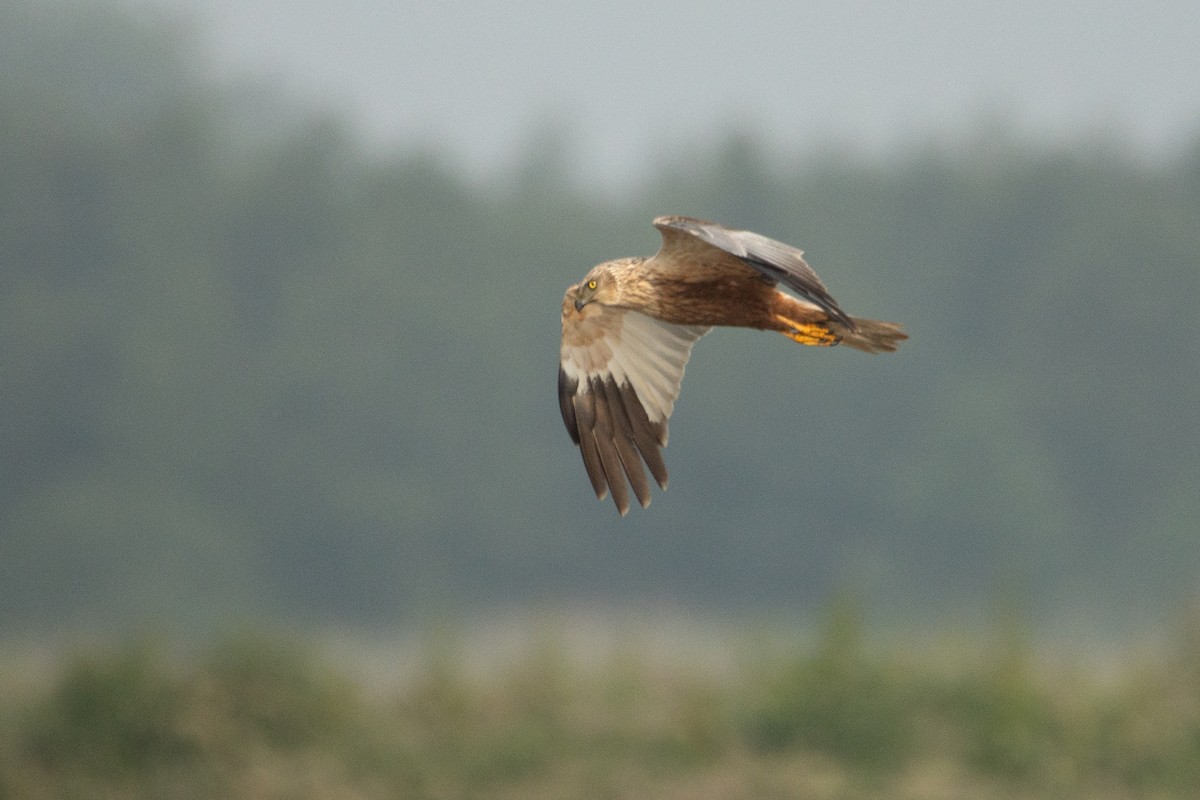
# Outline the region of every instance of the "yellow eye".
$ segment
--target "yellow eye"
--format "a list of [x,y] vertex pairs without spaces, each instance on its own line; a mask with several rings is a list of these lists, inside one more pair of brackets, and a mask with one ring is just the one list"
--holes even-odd
[[587,284],[587,288],[594,291],[597,287],[597,280],[589,280]]

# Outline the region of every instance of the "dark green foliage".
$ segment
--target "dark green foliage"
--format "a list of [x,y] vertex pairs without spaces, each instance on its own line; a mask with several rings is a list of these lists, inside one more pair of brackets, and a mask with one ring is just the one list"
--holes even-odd
[[3,717],[9,726],[0,732],[0,798],[10,788],[20,797],[104,796],[105,790],[132,797],[221,797],[258,796],[259,791],[305,794],[326,783],[352,782],[365,775],[368,782],[388,781],[393,787],[408,787],[417,776],[405,749],[388,740],[363,701],[360,688],[341,673],[328,669],[309,648],[276,637],[243,635],[218,642],[199,663],[164,656],[160,649],[143,643],[76,657],[67,664],[47,695],[14,713],[5,707]]
[[858,607],[848,599],[834,606],[814,654],[798,659],[772,682],[758,709],[750,716],[745,725],[749,741],[758,749],[772,751],[800,749],[821,752],[865,770],[892,769],[904,761],[913,742],[915,707],[904,676],[896,672],[894,665],[867,652]]
[[138,644],[105,657],[80,657],[68,666],[55,690],[30,725],[25,744],[33,760],[51,772],[61,773],[82,772],[112,779],[183,761],[195,754],[195,745],[182,730],[185,689],[152,647]]
[[138,643],[77,656],[39,678],[40,689],[0,701],[0,797],[40,798],[421,797],[801,796],[859,798],[913,798],[934,796],[1054,798],[1191,798],[1200,777],[1200,681],[1188,628],[1176,633],[1175,651],[1148,651],[1099,677],[1081,660],[1069,672],[1039,667],[1024,635],[951,655],[943,651],[883,647],[863,633],[859,612],[847,604],[836,607],[814,644],[784,658],[743,647],[745,667],[712,669],[655,644],[596,659],[544,634],[530,639],[515,662],[484,654],[494,631],[414,651],[396,645],[397,662],[423,658],[421,667],[367,683],[352,670],[361,654],[340,644],[345,666],[316,656],[313,648],[273,637],[244,634],[183,657]]
[[964,732],[965,756],[980,771],[1003,776],[1030,779],[1048,776],[1039,774],[1040,770],[1054,769],[1058,759],[1067,757],[1064,749],[1068,746],[1066,717],[1071,713],[1069,708],[1056,707],[1056,699],[1038,682],[1026,643],[1022,639],[1011,637],[1000,643],[980,673],[950,686],[946,705],[959,715],[959,724]]
[[343,739],[351,727],[350,721],[361,713],[359,697],[352,686],[335,673],[319,664],[308,651],[295,643],[269,637],[242,635],[226,641],[208,659],[207,671],[212,681],[210,702],[224,707],[223,712],[240,728],[246,729],[272,747],[287,750],[296,749]]

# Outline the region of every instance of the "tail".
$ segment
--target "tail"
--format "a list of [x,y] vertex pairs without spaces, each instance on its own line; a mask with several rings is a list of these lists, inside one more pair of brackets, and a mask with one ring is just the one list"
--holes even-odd
[[896,350],[899,342],[908,338],[899,324],[858,318],[848,318],[853,327],[830,317],[826,311],[806,302],[777,291],[768,310],[769,318],[759,320],[750,326],[779,332],[796,342],[811,346],[829,346],[841,343],[855,349],[870,353],[889,352]]
[[900,325],[896,323],[856,318],[851,318],[856,328],[852,330],[835,320],[829,320],[826,324],[840,339],[840,344],[868,353],[893,352],[898,348],[900,342],[909,338],[902,330]]

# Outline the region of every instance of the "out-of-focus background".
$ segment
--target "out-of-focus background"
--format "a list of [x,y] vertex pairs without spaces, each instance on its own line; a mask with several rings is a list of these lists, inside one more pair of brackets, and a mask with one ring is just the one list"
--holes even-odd
[[[1005,780],[1026,780],[1024,792],[1182,790],[1200,778],[1200,679],[1193,609],[1200,585],[1200,10],[1188,2],[458,3],[58,0],[0,6],[0,641],[4,641],[0,796],[58,796],[98,785],[136,797],[187,784],[195,796],[318,796],[332,786],[364,796],[583,796],[843,796],[1010,795]],[[801,348],[776,335],[722,329],[697,345],[671,427],[671,489],[624,519],[595,499],[558,415],[554,388],[561,293],[597,261],[656,250],[653,215],[701,215],[799,245],[850,314],[902,322],[913,338],[894,356]],[[404,714],[363,720],[382,690]],[[231,746],[221,732],[248,718],[250,749]],[[240,772],[218,756],[249,752]]]

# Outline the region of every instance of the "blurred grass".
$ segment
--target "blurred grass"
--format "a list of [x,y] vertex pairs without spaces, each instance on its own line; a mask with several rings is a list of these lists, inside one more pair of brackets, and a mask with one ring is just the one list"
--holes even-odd
[[851,603],[838,603],[813,642],[781,652],[747,647],[735,667],[713,669],[689,659],[662,660],[630,646],[601,658],[581,658],[553,633],[533,638],[511,662],[482,664],[468,637],[439,639],[423,647],[419,667],[373,681],[299,640],[246,633],[230,636],[186,657],[153,638],[66,656],[29,691],[0,693],[0,800],[11,798],[826,798],[1191,798],[1200,784],[1200,616],[1180,625],[1169,646],[1100,672],[1086,664],[1046,667],[1018,626],[957,656],[942,648],[880,647],[864,635],[861,611]]

